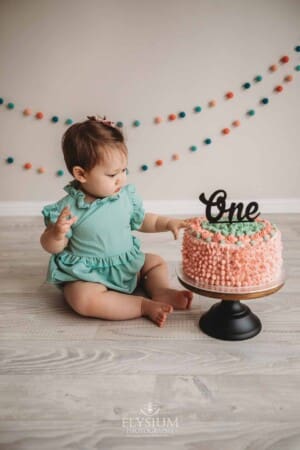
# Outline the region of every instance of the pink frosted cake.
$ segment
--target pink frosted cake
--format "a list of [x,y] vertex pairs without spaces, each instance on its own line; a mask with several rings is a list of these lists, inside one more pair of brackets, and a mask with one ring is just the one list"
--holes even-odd
[[194,281],[213,286],[239,287],[244,286],[259,286],[271,283],[280,277],[282,268],[282,244],[280,231],[268,221],[258,218],[252,222],[228,223],[223,222],[209,223],[205,217],[189,219],[190,226],[185,229],[182,248],[183,272]]

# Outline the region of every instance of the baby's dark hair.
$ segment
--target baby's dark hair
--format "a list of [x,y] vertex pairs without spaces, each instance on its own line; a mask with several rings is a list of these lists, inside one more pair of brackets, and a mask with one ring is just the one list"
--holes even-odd
[[89,171],[99,163],[105,160],[109,152],[115,150],[119,150],[127,157],[128,152],[122,132],[112,123],[104,119],[99,119],[94,116],[88,116],[88,120],[74,124],[66,130],[62,138],[62,146],[65,162],[69,172],[73,175],[72,170],[74,166],[81,166],[84,170]]

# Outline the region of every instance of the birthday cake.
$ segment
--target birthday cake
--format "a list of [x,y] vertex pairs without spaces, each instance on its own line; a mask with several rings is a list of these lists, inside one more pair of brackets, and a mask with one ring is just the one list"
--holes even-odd
[[214,223],[209,222],[206,217],[199,217],[188,220],[189,225],[184,232],[182,248],[182,267],[184,274],[198,283],[210,286],[245,287],[266,285],[279,279],[282,268],[282,243],[281,234],[277,227],[267,220],[257,218],[250,222],[241,222],[233,223],[221,221]]

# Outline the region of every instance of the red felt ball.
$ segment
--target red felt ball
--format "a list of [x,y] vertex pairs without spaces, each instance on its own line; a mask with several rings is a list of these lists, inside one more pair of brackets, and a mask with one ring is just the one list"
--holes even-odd
[[37,112],[39,113],[36,113],[35,117],[38,119],[43,119],[44,115],[42,112]]
[[231,92],[227,92],[226,94],[226,98],[229,99],[233,98],[234,97],[234,93],[230,91]]
[[275,87],[275,91],[278,92],[282,92],[283,90],[283,86],[279,85]]
[[156,163],[157,166],[162,166],[163,164],[163,160],[157,160]]
[[228,128],[224,128],[222,131],[223,134],[226,135],[230,133],[230,129]]
[[23,167],[24,167],[24,169],[28,170],[32,168],[32,164],[28,162],[29,163],[25,163]]
[[177,115],[173,113],[169,115],[169,120],[172,121],[176,120],[177,116]]
[[281,63],[288,63],[289,62],[289,58],[286,54],[285,56],[283,56],[280,60]]

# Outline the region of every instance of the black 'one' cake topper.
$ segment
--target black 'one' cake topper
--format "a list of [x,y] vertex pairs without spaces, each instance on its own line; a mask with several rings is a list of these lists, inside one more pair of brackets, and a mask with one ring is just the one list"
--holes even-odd
[[[244,204],[241,202],[238,203],[232,202],[228,208],[226,208],[226,202],[227,194],[225,190],[219,189],[212,193],[210,197],[207,200],[204,193],[200,194],[199,200],[206,205],[206,216],[207,220],[211,223],[216,223],[220,221],[225,213],[228,213],[228,220],[222,220],[222,223],[253,222],[260,214],[259,210],[259,206],[257,202],[251,201],[246,207],[244,212]],[[212,208],[215,207],[219,210],[216,216],[212,214]]]

